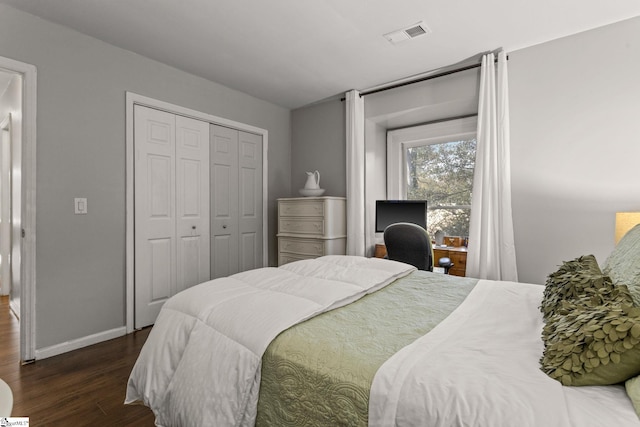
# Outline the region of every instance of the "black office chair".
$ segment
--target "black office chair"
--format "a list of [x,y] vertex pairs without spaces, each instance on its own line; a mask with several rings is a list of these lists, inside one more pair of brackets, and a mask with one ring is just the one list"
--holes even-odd
[[443,268],[445,274],[449,274],[449,271],[454,265],[450,258],[446,257],[441,257],[438,261],[438,263],[439,267]]
[[[384,238],[388,259],[404,262],[412,265],[421,270],[433,271],[433,263],[434,255],[430,237],[424,228],[412,223],[395,223],[388,226],[384,232]],[[448,274],[449,269],[455,265],[448,257],[443,257],[438,260],[438,266],[444,269],[445,274]]]
[[420,226],[412,223],[395,223],[388,226],[384,231],[384,241],[389,259],[398,261],[413,265],[420,270],[433,271],[433,252],[430,238],[426,230]]

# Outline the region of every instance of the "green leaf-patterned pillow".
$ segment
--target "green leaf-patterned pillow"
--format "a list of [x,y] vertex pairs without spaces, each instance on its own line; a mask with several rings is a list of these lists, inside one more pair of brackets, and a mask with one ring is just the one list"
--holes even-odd
[[640,308],[633,306],[633,301],[626,286],[620,285],[605,293],[582,297],[572,301],[563,301],[557,312],[548,318],[542,334],[545,347],[541,360],[542,370],[552,378],[559,380],[563,385],[604,385],[620,383],[640,373]]
[[613,285],[609,279],[603,275],[594,255],[586,255],[570,261],[565,261],[557,270],[548,276],[540,309],[545,320],[552,316],[561,305],[562,301],[569,301],[582,297],[587,294],[593,294],[594,290],[604,288],[611,289]]

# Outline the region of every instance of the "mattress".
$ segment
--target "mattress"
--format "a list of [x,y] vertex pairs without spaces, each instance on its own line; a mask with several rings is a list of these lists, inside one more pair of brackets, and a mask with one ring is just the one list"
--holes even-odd
[[542,317],[539,309],[544,287],[537,285],[469,279],[418,271],[405,264],[347,256],[332,256],[290,263],[280,268],[258,269],[198,285],[175,296],[165,304],[129,378],[126,403],[141,402],[153,409],[157,426],[373,426],[441,426],[462,425],[485,426],[640,426],[637,416],[622,385],[567,387],[545,375],[540,369]]

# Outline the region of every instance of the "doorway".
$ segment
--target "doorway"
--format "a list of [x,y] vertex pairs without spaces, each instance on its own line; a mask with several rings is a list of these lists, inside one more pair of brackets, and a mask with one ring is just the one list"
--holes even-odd
[[[2,145],[0,154],[9,164],[10,176],[9,194],[10,202],[3,203],[5,212],[0,212],[0,229],[3,222],[5,227],[0,233],[4,233],[4,239],[10,237],[9,255],[5,254],[1,257],[5,266],[10,266],[10,279],[6,279],[7,271],[0,272],[0,280],[9,281],[10,306],[20,321],[20,359],[23,364],[35,361],[35,250],[36,154],[36,70],[35,66],[0,56],[0,74],[9,78],[6,88],[0,89],[0,127],[2,134]],[[10,222],[5,222],[7,203],[10,207]],[[6,169],[0,172],[0,181],[6,182],[8,178],[2,179],[2,174]]]

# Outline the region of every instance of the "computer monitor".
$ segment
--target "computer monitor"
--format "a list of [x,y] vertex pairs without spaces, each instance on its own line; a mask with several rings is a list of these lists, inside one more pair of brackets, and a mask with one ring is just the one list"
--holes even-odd
[[383,232],[388,225],[399,222],[407,222],[419,225],[426,229],[427,221],[427,200],[376,200],[376,232]]

